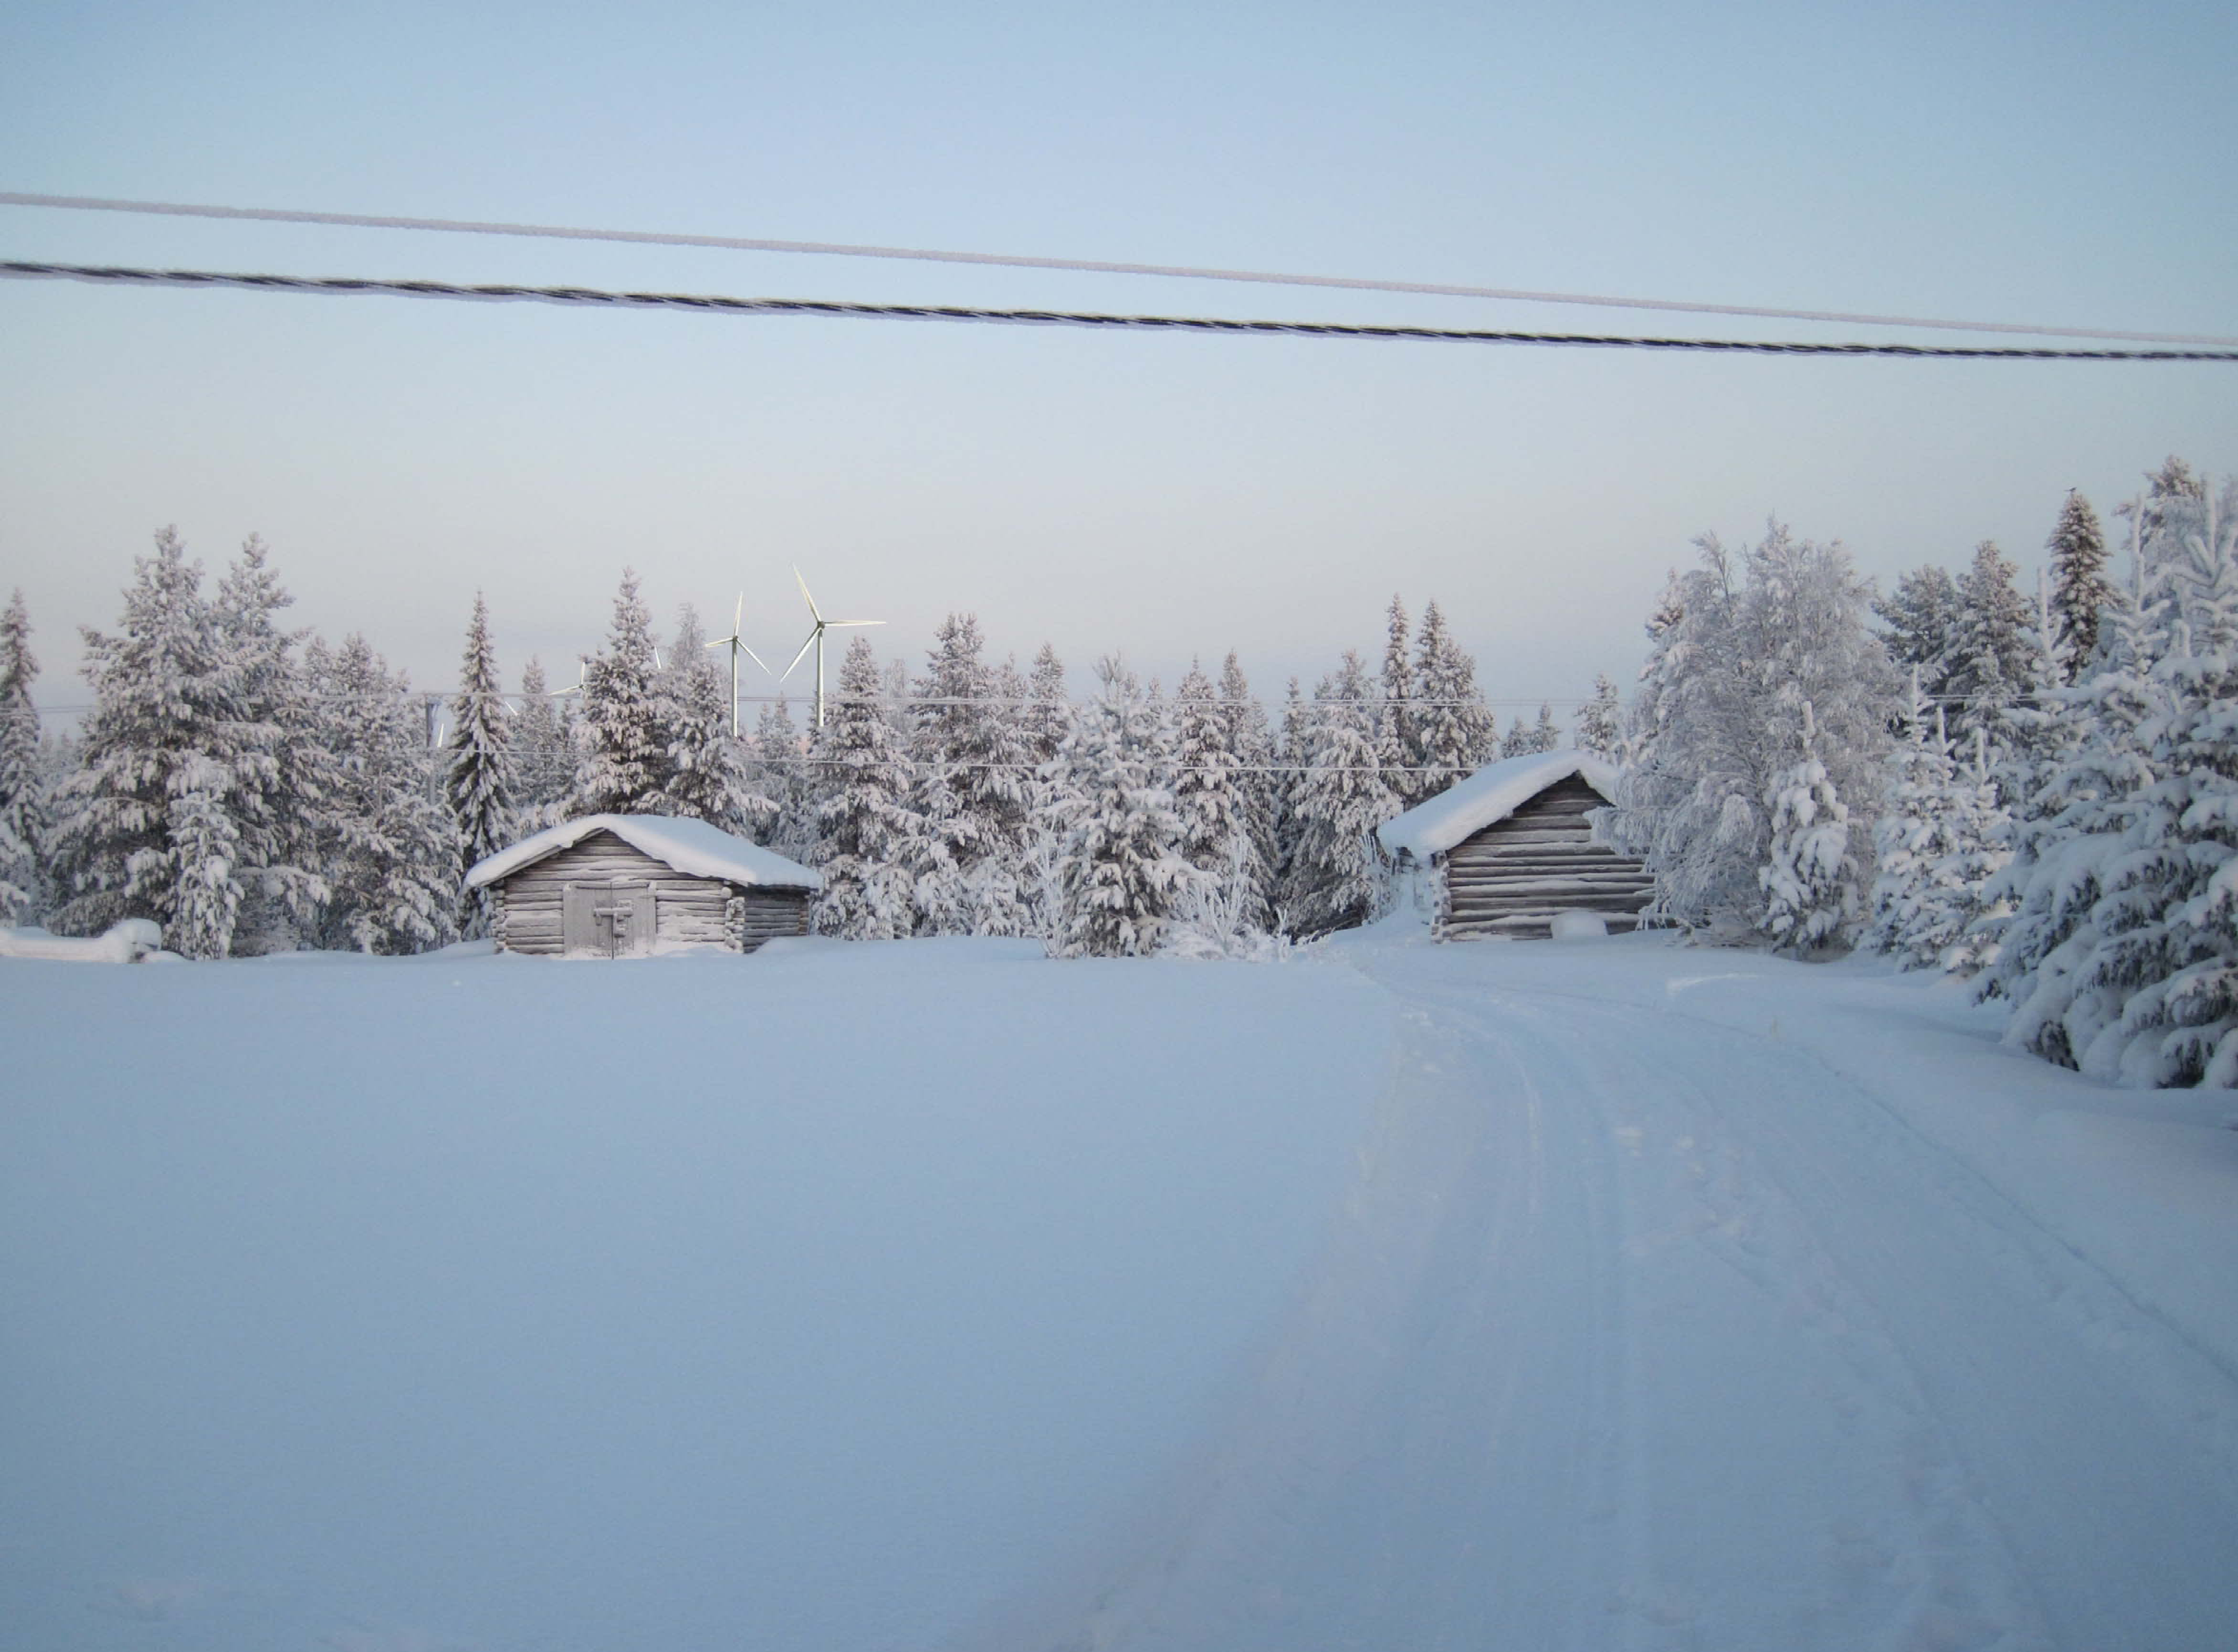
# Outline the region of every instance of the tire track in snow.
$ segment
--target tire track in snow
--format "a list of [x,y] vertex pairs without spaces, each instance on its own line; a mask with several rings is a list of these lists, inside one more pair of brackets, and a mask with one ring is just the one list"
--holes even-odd
[[[1864,1298],[1927,1408],[1949,1466],[1938,1471],[1946,1503],[1970,1507],[1993,1523],[2016,1574],[2009,1581],[2041,1603],[2048,1644],[2178,1649],[2217,1644],[2238,1614],[2228,1561],[2238,1529],[2238,1483],[2230,1443],[2238,1436],[2238,1389],[2220,1361],[1851,1078],[1806,1050],[1682,1016],[1652,1016],[1659,1061],[1747,1161],[1747,1172],[1803,1217],[1816,1244]],[[1499,1014],[1591,1048],[1638,1041],[1643,1010],[1530,991],[1490,993]],[[1976,1586],[1944,1566],[1947,1613],[1923,1621],[1938,1641],[1996,1620],[1964,1596]]]

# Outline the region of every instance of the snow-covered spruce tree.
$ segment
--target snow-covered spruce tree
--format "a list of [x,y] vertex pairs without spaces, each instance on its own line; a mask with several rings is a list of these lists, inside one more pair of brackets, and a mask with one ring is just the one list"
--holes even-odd
[[323,944],[328,947],[393,955],[428,950],[454,939],[461,889],[456,824],[440,796],[422,714],[401,674],[393,675],[361,634],[352,634],[334,654],[315,646],[311,657],[326,717],[326,745],[337,761],[328,820],[327,876],[332,892],[322,919]]
[[[1807,782],[1814,798],[1822,786],[1845,813],[1843,854],[1829,864],[1827,842],[1813,846],[1830,875],[1820,886],[1844,914],[1858,912],[1871,872],[1871,845],[1863,823],[1877,817],[1898,688],[1884,648],[1864,627],[1869,594],[1841,547],[1797,541],[1776,521],[1758,546],[1745,548],[1738,563],[1712,534],[1700,540],[1701,562],[1666,594],[1662,612],[1676,612],[1657,637],[1636,715],[1635,759],[1620,780],[1618,805],[1599,825],[1611,845],[1643,859],[1658,880],[1651,912],[1707,937],[1732,942],[1773,934],[1765,868],[1771,866],[1776,813],[1811,762],[1825,772]],[[1821,939],[1829,945],[1847,938],[1847,916]],[[1828,804],[1820,799],[1811,825],[1823,820]]]
[[[2164,707],[2151,676],[2155,629],[2132,586],[2103,611],[2099,650],[2076,685],[2048,695],[2046,726],[2036,744],[2045,753],[2030,788],[2013,788],[2008,863],[1986,892],[2010,906],[2010,914],[1988,926],[1997,939],[1997,953],[1977,990],[1980,998],[2008,999],[2014,1006],[2004,1041],[2069,1067],[2121,1009],[2112,993],[2085,980],[2083,971],[2102,941],[2097,904],[2136,812],[2133,799],[2155,778],[2141,731]],[[2142,569],[2142,524],[2132,515],[2132,573]]]
[[475,864],[507,846],[514,830],[516,784],[507,712],[501,693],[484,596],[478,590],[467,636],[458,689],[450,704],[451,726],[444,746],[443,791],[454,820],[459,849],[461,900],[457,926],[460,936],[474,939],[490,932],[487,892],[466,890],[464,876]]
[[1485,704],[1475,680],[1475,662],[1453,639],[1436,601],[1426,605],[1418,635],[1415,680],[1418,700],[1415,730],[1418,799],[1434,795],[1472,773],[1498,754],[1500,740],[1496,717]]
[[1244,927],[1264,928],[1263,878],[1228,707],[1217,698],[1209,679],[1195,661],[1177,689],[1174,797],[1182,828],[1178,846],[1183,858],[1220,887],[1208,913],[1216,911]]
[[2105,940],[2081,972],[2084,982],[2120,999],[2121,1018],[2076,1053],[2086,1074],[2133,1084],[2238,1087],[2238,481],[2209,497],[2170,500],[2147,549],[2147,611],[2162,618],[2150,675],[2157,713],[2139,729],[2155,778],[2137,793],[2122,855],[2108,866],[2095,919]]
[[552,693],[540,659],[531,657],[521,677],[520,709],[509,732],[515,776],[515,829],[526,833],[555,824],[564,813],[566,801],[575,792],[577,755],[573,729],[562,711],[569,700]]
[[[1010,802],[995,818],[998,832],[990,853],[983,855],[966,876],[967,902],[975,933],[984,936],[1021,936],[1040,933],[1032,905],[1030,853],[1038,766],[1025,721],[1030,688],[1011,659],[994,671],[991,713],[981,726],[983,742],[969,769],[975,790],[982,787],[982,777],[992,777]],[[997,789],[990,783],[982,793]]]
[[1054,933],[1057,899],[1057,876],[1065,844],[1082,800],[1065,753],[1075,720],[1067,693],[1064,669],[1052,646],[1045,642],[1036,654],[1028,682],[1021,734],[1025,759],[1032,764],[1020,874],[1020,892],[1025,912],[1023,932],[1047,938]]
[[840,669],[837,696],[826,701],[825,723],[815,734],[811,755],[823,785],[816,853],[825,886],[812,913],[816,932],[851,939],[892,939],[910,935],[917,919],[910,879],[903,863],[909,841],[918,824],[904,802],[907,781],[904,743],[884,701],[879,669],[870,641],[858,636],[851,640]]
[[1884,811],[1875,826],[1876,872],[1870,899],[1871,921],[1861,943],[1908,967],[1938,967],[1947,940],[1945,917],[1951,893],[1941,882],[1941,869],[1957,848],[1950,805],[1954,770],[1944,718],[1925,693],[1917,666],[1910,673],[1910,697],[1901,729]]
[[667,771],[660,813],[703,820],[725,831],[749,837],[758,837],[777,811],[777,804],[758,789],[746,767],[746,753],[732,731],[733,711],[727,681],[709,653],[695,609],[684,604],[670,657],[658,677],[657,704],[668,732]]
[[1501,741],[1499,754],[1501,759],[1529,754],[1536,750],[1533,733],[1519,714],[1513,719],[1507,733]]
[[1533,753],[1542,753],[1560,749],[1562,746],[1561,730],[1553,716],[1550,704],[1542,702],[1536,721],[1531,732],[1531,748]]
[[1927,564],[1900,576],[1895,591],[1874,600],[1874,610],[1885,625],[1881,639],[1897,667],[1918,672],[1923,691],[1931,700],[1943,701],[1951,693],[1950,680],[1963,603],[1957,583],[1945,569]]
[[919,933],[1016,933],[1023,926],[1018,892],[1032,788],[1022,706],[1008,703],[999,673],[982,660],[983,637],[976,614],[950,613],[939,629],[924,672],[914,686],[911,806],[926,823],[911,870],[919,881]]
[[233,679],[235,786],[228,805],[240,839],[240,879],[244,891],[232,948],[235,953],[292,949],[315,926],[328,891],[318,866],[323,807],[332,783],[333,760],[319,734],[318,717],[293,651],[306,634],[282,630],[275,616],[294,600],[268,567],[267,547],[251,534],[218,585],[212,614],[226,667]]
[[0,925],[27,923],[44,912],[44,879],[41,861],[45,789],[40,765],[40,722],[29,688],[39,668],[29,646],[30,623],[23,593],[17,587],[0,619]]
[[1615,685],[1605,673],[1596,675],[1593,695],[1580,712],[1574,743],[1576,748],[1612,763],[1619,760],[1623,745],[1622,713]]
[[771,803],[773,809],[758,827],[756,839],[781,855],[805,863],[811,859],[816,834],[815,807],[816,795],[806,759],[806,746],[782,692],[763,706],[751,740],[749,783],[754,792]]
[[665,813],[673,766],[668,749],[675,735],[667,712],[669,699],[659,682],[649,613],[640,600],[635,571],[626,569],[613,607],[613,614],[606,648],[586,661],[579,708],[580,770],[570,813]]
[[1300,680],[1293,675],[1287,682],[1280,726],[1275,738],[1274,800],[1276,853],[1272,861],[1269,894],[1278,931],[1286,929],[1281,912],[1288,899],[1298,843],[1298,801],[1305,784],[1307,763],[1311,753],[1311,732],[1318,710],[1302,698]]
[[1765,863],[1758,872],[1765,897],[1760,932],[1778,950],[1803,956],[1829,946],[1854,926],[1858,916],[1858,883],[1849,813],[1818,755],[1814,709],[1807,699],[1801,704],[1800,757],[1773,779],[1767,795],[1770,829]]
[[1374,830],[1399,812],[1398,800],[1383,784],[1374,750],[1374,709],[1368,680],[1357,653],[1347,650],[1339,671],[1316,687],[1314,720],[1296,797],[1297,840],[1281,904],[1284,930],[1306,939],[1365,922],[1374,915],[1385,894],[1387,869]]
[[1236,760],[1236,779],[1244,799],[1244,810],[1252,845],[1245,872],[1251,885],[1241,907],[1243,923],[1265,931],[1274,927],[1273,895],[1281,854],[1278,831],[1280,797],[1273,732],[1265,709],[1251,691],[1235,650],[1225,657],[1220,687],[1221,706],[1227,720],[1228,741]]
[[242,846],[226,803],[236,783],[230,764],[237,679],[224,659],[211,608],[200,594],[201,567],[189,561],[175,527],[157,534],[154,554],[138,560],[116,634],[82,631],[96,704],[82,726],[82,766],[63,786],[53,826],[53,853],[62,898],[51,920],[63,932],[93,933],[129,916],[151,919],[164,926],[166,945],[195,959],[221,959],[228,952],[242,892],[237,875]]
[[1138,682],[1116,658],[1108,657],[1098,664],[1099,693],[1080,713],[1062,759],[1075,778],[1082,794],[1058,868],[1056,923],[1049,950],[1060,958],[1138,956],[1155,952],[1200,874],[1178,852],[1182,826],[1170,793],[1154,779],[1159,757],[1155,713]]
[[2063,682],[2072,683],[2088,667],[2097,648],[2102,611],[2115,599],[2116,590],[2106,572],[2108,553],[2102,525],[2089,500],[2078,491],[2069,490],[2047,545],[2052,583],[2051,598]]
[[2047,687],[2046,668],[2036,647],[2035,615],[2027,599],[2016,589],[2015,567],[1990,541],[1977,546],[1973,561],[1957,583],[1960,599],[1943,693],[1956,697],[1949,723],[1953,737],[1963,743],[1977,726],[1985,731],[1992,746],[2002,751],[2012,742],[2011,708],[2030,701]]
[[1416,729],[1416,673],[1410,654],[1409,620],[1400,596],[1394,593],[1387,614],[1387,646],[1381,664],[1377,725],[1377,748],[1386,785],[1406,807],[1420,799],[1420,774],[1414,769],[1420,742]]

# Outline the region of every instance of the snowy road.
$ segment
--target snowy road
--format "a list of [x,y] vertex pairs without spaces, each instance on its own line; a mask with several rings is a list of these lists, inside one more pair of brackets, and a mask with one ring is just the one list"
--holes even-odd
[[1049,960],[1023,942],[796,943],[752,956],[574,965],[463,953],[394,959],[321,956],[153,969],[0,960],[0,1640],[51,1652],[2218,1652],[2238,1644],[2238,1152],[2228,1095],[2116,1091],[2005,1052],[1960,989],[1884,972],[1621,939],[1442,947],[1363,933],[1279,965]]
[[1078,1644],[1137,1649],[2215,1649],[2238,1640],[2238,1381],[2226,1348],[2160,1310],[1890,1105],[1906,1072],[1901,1029],[1882,1029],[1888,1057],[1822,1014],[1809,1027],[1736,1026],[1751,975],[1675,977],[1667,955],[1599,947],[1599,966],[1565,977],[1585,947],[1457,965],[1447,950],[1360,948],[1356,963],[1400,1001],[1405,1025],[1348,1213],[1255,1393],[1123,1581],[1103,1594]]

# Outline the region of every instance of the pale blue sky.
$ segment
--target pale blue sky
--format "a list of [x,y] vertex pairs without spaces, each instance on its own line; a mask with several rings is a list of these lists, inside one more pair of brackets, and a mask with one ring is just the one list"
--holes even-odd
[[[111,624],[131,560],[169,521],[215,566],[252,529],[269,539],[304,624],[364,631],[422,685],[447,684],[474,587],[488,591],[509,675],[533,649],[553,669],[599,639],[619,567],[634,563],[665,626],[686,598],[713,617],[746,588],[748,640],[785,657],[804,626],[788,568],[798,561],[828,608],[889,618],[879,645],[918,657],[945,610],[977,609],[998,653],[1054,641],[1077,673],[1113,647],[1166,677],[1234,645],[1264,693],[1379,640],[1390,593],[1445,604],[1497,696],[1582,695],[1598,669],[1628,679],[1660,576],[1701,530],[1751,538],[1773,512],[1883,577],[1994,536],[2031,567],[2069,486],[2109,508],[2170,450],[2216,474],[2238,468],[2238,368],[1716,359],[648,315],[0,283],[0,584],[26,587],[53,702],[81,700],[74,626]],[[2227,6],[1610,7],[1572,17],[1500,7],[534,7],[17,4],[0,13],[0,189],[950,248],[2129,328],[2238,334],[2234,18]],[[1212,283],[0,209],[4,256],[213,268],[1442,324],[1834,338],[1858,329]]]

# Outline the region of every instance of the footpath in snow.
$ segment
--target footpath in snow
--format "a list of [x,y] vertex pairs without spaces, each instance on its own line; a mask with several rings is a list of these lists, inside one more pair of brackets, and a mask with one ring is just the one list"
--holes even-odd
[[0,1620],[41,1649],[454,1652],[943,1648],[944,1652],[1369,1649],[2188,1652],[2228,1645],[2238,1603],[2238,1107],[2224,1096],[2113,1091],[1997,1048],[1993,1018],[1935,982],[1626,939],[1440,947],[1357,936],[1282,966],[1047,962],[1018,943],[790,944],[753,957],[579,965],[476,956],[282,959],[145,971],[0,960],[0,1027],[12,1076],[0,1124]]

